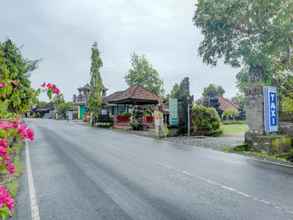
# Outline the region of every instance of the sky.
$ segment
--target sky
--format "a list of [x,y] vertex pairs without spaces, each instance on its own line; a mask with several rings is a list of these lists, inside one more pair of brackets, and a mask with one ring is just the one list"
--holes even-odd
[[63,92],[66,99],[71,100],[74,93],[78,93],[76,89],[89,81],[91,46],[96,40],[104,65],[100,72],[105,86],[109,89],[108,93],[128,88],[124,78],[130,67],[130,56],[134,52],[140,55],[144,54],[147,58],[158,71],[164,82],[165,89],[168,94],[174,84],[179,82],[185,77],[190,77],[191,93],[198,99],[204,88],[210,83],[221,85],[226,91],[225,96],[232,97],[237,93],[235,76],[238,70],[220,63],[215,67],[208,66],[202,62],[197,49],[203,37],[200,32],[193,24],[192,20],[195,10],[195,0],[150,0],[146,1],[138,0],[108,0],[104,1],[94,0],[27,0],[23,1],[17,0],[1,1],[0,26],[0,42],[10,38],[20,47],[25,57],[32,59],[42,59],[37,70],[32,73],[31,77],[32,85],[37,89],[44,81],[57,84]]

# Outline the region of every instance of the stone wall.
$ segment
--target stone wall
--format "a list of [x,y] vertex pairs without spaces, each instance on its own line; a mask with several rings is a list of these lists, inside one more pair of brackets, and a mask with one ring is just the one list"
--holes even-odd
[[254,134],[263,135],[264,133],[264,103],[263,90],[262,86],[252,86],[251,88],[246,90],[246,104],[245,108],[246,112],[246,116],[247,120],[246,121],[249,127],[249,132]]

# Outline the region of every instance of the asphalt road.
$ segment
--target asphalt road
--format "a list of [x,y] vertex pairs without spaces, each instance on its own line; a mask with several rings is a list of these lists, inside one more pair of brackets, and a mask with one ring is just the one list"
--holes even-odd
[[[40,220],[60,220],[139,219],[151,220],[160,219],[196,219],[200,220],[227,219],[270,220],[293,219],[293,170],[289,168],[283,168],[255,161],[246,157],[195,147],[179,145],[160,140],[107,130],[87,127],[73,122],[42,120],[33,120],[29,123],[36,131],[36,141],[29,146],[32,171],[36,195],[36,204],[39,209]],[[27,169],[21,180],[20,192],[17,199],[17,212],[14,219],[21,220],[31,219],[30,194],[28,188]]]

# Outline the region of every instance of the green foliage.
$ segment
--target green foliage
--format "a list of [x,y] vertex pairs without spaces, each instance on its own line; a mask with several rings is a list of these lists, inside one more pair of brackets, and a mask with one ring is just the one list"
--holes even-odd
[[253,151],[253,149],[250,145],[246,144],[242,144],[244,145],[240,145],[235,147],[230,150],[230,152],[242,152],[249,151]]
[[178,98],[180,94],[180,85],[177,83],[176,82],[171,91],[170,97],[171,95],[171,98]]
[[188,79],[187,77],[183,79],[180,83],[181,84],[175,83],[175,84],[172,89],[171,92],[171,98],[184,99],[185,99],[190,96],[189,85],[189,77]]
[[130,86],[135,85],[139,85],[156,94],[157,95],[162,95],[164,92],[163,85],[163,81],[160,79],[158,71],[155,69],[153,67],[149,62],[144,55],[140,56],[134,53],[131,58],[131,67],[128,73],[125,77],[126,83]]
[[244,110],[245,106],[245,96],[242,94],[237,94],[236,96],[232,98],[232,102],[239,106],[240,109],[243,110]]
[[97,43],[95,42],[92,47],[91,63],[90,76],[91,77],[90,82],[90,88],[89,99],[88,104],[89,110],[93,115],[95,118],[99,118],[98,117],[102,103],[102,99],[103,91],[104,87],[103,86],[102,79],[100,73],[100,69],[103,65],[102,60],[100,56],[100,53],[97,47]]
[[[38,61],[32,61],[25,59],[22,55],[20,51],[16,46],[11,40],[8,40],[0,44],[0,82],[5,84],[4,88],[0,88],[0,102],[6,102],[7,111],[13,113],[17,114],[21,114],[29,111],[32,105],[36,99],[35,98],[37,94],[32,88],[29,78],[30,74],[36,67]],[[0,115],[0,117],[5,117],[3,116]]]
[[243,89],[251,82],[261,82],[264,84],[275,84],[279,76],[292,68],[293,61],[292,50],[293,43],[292,26],[293,0],[257,0],[253,1],[247,0],[225,0],[221,1],[215,0],[197,0],[197,6],[196,13],[193,20],[195,25],[200,28],[204,38],[199,47],[199,54],[203,57],[203,61],[208,64],[216,65],[219,59],[223,59],[225,63],[242,68],[237,77],[239,83],[239,87]]
[[218,86],[214,84],[209,84],[209,86],[205,88],[204,89],[202,96],[205,97],[219,97],[224,95],[225,91],[221,86]]
[[216,136],[221,134],[222,132],[220,126],[221,128],[221,121],[219,116],[217,112],[214,108],[208,108],[204,106],[200,105],[194,105],[192,109],[192,124],[193,134],[195,135],[199,135]]
[[131,113],[127,112],[124,112],[120,114],[120,115],[128,117],[131,117]]
[[223,113],[223,117],[227,119],[230,119],[228,118],[234,119],[234,118],[239,116],[239,111],[237,109],[233,108],[228,108],[230,109],[226,109]]
[[285,112],[289,113],[293,113],[293,98],[286,96],[288,97],[283,97],[282,100],[282,104],[281,102],[282,106],[282,111]]
[[60,103],[58,106],[57,104],[57,110],[58,116],[62,118],[66,118],[66,114],[68,111],[72,111],[73,110],[73,106],[74,106],[72,102],[63,102],[64,103]]
[[130,123],[131,128],[134,130],[143,130],[143,114],[144,114],[143,110],[139,108],[135,108],[133,111]]
[[1,220],[7,220],[9,218],[10,214],[10,210],[5,206],[1,208],[0,209],[0,214]]

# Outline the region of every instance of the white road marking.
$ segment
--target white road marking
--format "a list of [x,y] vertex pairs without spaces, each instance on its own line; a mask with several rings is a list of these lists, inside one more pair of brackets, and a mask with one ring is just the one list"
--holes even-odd
[[221,188],[225,190],[239,195],[243,197],[252,199],[253,200],[264,204],[272,207],[276,209],[284,211],[285,213],[293,215],[293,210],[290,210],[286,208],[283,208],[275,203],[262,199],[259,198],[240,191],[232,187],[225,185],[204,177],[198,175],[194,175],[188,172],[189,171],[182,170],[172,167],[169,165],[161,163],[155,163],[158,165],[167,169],[175,171],[185,175],[191,178],[196,178],[201,180],[211,185],[213,185]]
[[36,194],[32,172],[30,156],[28,143],[26,142],[25,146],[26,152],[26,162],[28,181],[29,190],[31,209],[31,214],[32,220],[40,220],[38,203],[37,201]]

